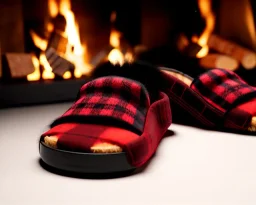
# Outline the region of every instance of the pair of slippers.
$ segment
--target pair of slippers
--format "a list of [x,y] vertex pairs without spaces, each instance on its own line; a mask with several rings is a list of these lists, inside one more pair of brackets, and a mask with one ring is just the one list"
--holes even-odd
[[186,119],[189,115],[189,119],[206,128],[256,133],[256,88],[249,85],[233,72],[221,69],[212,69],[194,79],[176,70],[162,67],[156,67],[139,62],[120,66],[107,63],[97,67],[92,74],[92,79],[81,87],[75,102],[63,115],[59,117],[50,125],[50,129],[41,135],[39,145],[41,158],[46,164],[57,169],[76,173],[99,174],[129,172],[141,167],[147,163],[156,151],[161,140],[173,121]]

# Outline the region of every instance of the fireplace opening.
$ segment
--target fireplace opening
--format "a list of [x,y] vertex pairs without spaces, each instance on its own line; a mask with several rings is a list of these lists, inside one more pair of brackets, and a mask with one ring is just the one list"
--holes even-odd
[[125,4],[115,0],[104,2],[97,0],[92,1],[82,0],[40,0],[36,1],[20,0],[2,0],[0,4],[0,11],[2,15],[0,22],[1,29],[0,38],[1,57],[0,72],[0,107],[5,107],[34,104],[70,101],[74,100],[81,85],[90,79],[90,74],[95,67],[102,62],[109,61],[114,64],[121,64],[138,60],[146,61],[157,66],[165,66],[177,69],[195,77],[208,69],[217,68],[229,69],[236,72],[252,85],[256,85],[254,77],[256,70],[256,53],[255,17],[256,4],[249,0],[234,1],[216,0],[169,1],[165,0],[139,1],[131,0]]

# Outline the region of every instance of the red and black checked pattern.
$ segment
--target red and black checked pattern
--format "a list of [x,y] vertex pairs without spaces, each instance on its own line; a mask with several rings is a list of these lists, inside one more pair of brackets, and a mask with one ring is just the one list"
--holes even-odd
[[226,111],[230,110],[240,104],[248,101],[252,99],[252,98],[256,98],[256,89],[245,82],[236,74],[233,72],[222,69],[213,69],[203,74],[193,82],[191,88],[197,91],[209,101],[215,104]]
[[[91,147],[96,144],[102,142],[107,142],[118,145],[126,152],[130,162],[134,167],[139,167],[145,164],[152,156],[155,152],[164,134],[172,122],[172,117],[169,99],[165,93],[159,92],[159,98],[151,104],[147,92],[143,86],[135,81],[119,77],[107,77],[103,78],[99,78],[84,85],[80,90],[80,94],[77,100],[69,110],[52,124],[51,129],[41,135],[41,141],[46,136],[54,135],[58,138],[57,149],[79,152],[91,152]],[[110,120],[112,118],[117,119],[137,128],[141,132],[139,133],[122,126],[117,126],[117,122]],[[75,119],[70,117],[78,117],[83,117],[79,124]],[[99,123],[100,119],[106,117],[109,119]]]
[[[243,109],[236,107],[233,109],[231,104],[229,102],[230,108],[229,112],[212,101],[205,97],[203,92],[201,93],[197,91],[194,85],[189,86],[177,78],[167,73],[163,72],[162,71],[164,79],[168,82],[167,87],[163,90],[169,97],[173,112],[173,121],[176,122],[177,117],[179,122],[185,121],[186,117],[181,116],[182,118],[179,117],[180,113],[186,113],[190,115],[191,120],[196,119],[197,121],[196,127],[200,125],[206,127],[222,129],[225,128],[229,128],[241,131],[242,130],[247,130],[251,120],[252,114],[248,111],[249,107],[243,107]],[[243,97],[236,101],[242,104],[242,101],[246,101],[253,93],[246,96],[248,97]],[[212,87],[205,84],[208,90],[206,94],[211,93]],[[166,68],[161,68],[164,70],[174,72],[179,72],[172,69]],[[195,78],[193,84],[197,81]],[[245,83],[242,80],[241,83]],[[225,107],[228,104],[224,104]]]
[[124,152],[126,152],[129,160],[132,165],[136,167],[139,167],[146,163],[152,156],[155,152],[165,132],[166,132],[172,121],[172,115],[168,96],[164,93],[159,92],[159,99],[150,105],[145,119],[143,133],[138,134],[129,130],[118,127],[114,124],[110,125],[103,124],[85,123],[81,124],[68,122],[59,124],[42,134],[41,139],[45,136],[53,135],[59,138],[57,143],[58,149],[79,152],[91,152],[91,147],[100,142],[107,142],[118,145],[123,148]]
[[100,120],[100,118],[105,118],[104,123],[110,119],[127,123],[137,130],[142,132],[147,111],[150,105],[150,101],[148,93],[144,87],[144,86],[137,82],[132,80],[120,77],[105,77],[99,78],[88,83],[81,87],[78,100],[59,118],[51,126],[55,126],[62,123],[66,120],[66,122],[78,122],[75,120],[79,119],[80,122],[87,122],[86,118],[90,120],[96,117],[96,120]]

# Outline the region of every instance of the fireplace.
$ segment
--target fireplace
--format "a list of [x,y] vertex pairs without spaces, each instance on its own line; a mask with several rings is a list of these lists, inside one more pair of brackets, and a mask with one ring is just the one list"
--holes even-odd
[[151,1],[141,0],[137,1],[131,0],[125,4],[120,1],[111,1],[105,2],[97,0],[92,1],[82,0],[39,0],[35,1],[21,0],[1,0],[0,5],[1,18],[0,23],[1,28],[0,37],[1,58],[0,75],[0,108],[4,107],[70,101],[74,100],[81,85],[90,80],[90,75],[95,66],[105,61],[109,61],[114,64],[142,60],[158,66],[167,66],[177,69],[195,77],[206,70],[217,67],[233,70],[242,76],[248,83],[256,85],[254,77],[256,73],[256,56],[255,16],[256,4],[248,0],[235,1],[221,0],[213,1],[207,0],[177,1],[157,0]]

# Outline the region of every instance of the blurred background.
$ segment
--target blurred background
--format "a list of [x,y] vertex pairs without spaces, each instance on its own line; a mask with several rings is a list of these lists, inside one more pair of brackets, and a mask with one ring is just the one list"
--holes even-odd
[[149,1],[143,0],[116,1],[84,0],[0,0],[0,7],[0,91],[0,108],[16,106],[69,101],[74,100],[80,86],[90,79],[90,75],[94,68],[101,63],[108,61],[114,64],[121,64],[141,60],[157,66],[165,66],[179,70],[191,76],[195,77],[209,69],[222,68],[234,71],[251,85],[256,85],[256,37],[255,32],[256,2],[248,0],[176,0],[172,1],[162,0],[153,0]]

